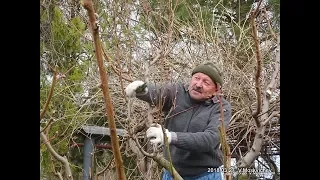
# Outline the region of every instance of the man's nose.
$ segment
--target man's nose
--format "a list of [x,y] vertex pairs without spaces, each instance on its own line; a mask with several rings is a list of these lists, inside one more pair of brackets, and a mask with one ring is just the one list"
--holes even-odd
[[202,85],[202,83],[203,82],[200,81],[196,82],[196,87],[200,87],[201,89]]

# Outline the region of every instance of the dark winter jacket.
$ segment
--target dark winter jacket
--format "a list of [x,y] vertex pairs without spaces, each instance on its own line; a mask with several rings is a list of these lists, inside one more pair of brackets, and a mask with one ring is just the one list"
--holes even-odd
[[[144,95],[137,95],[137,98],[148,102],[152,105],[156,105],[161,99],[163,106],[163,110],[169,118],[165,121],[165,126],[172,134],[172,140],[170,146],[170,152],[173,165],[181,176],[194,176],[208,171],[208,168],[215,168],[221,166],[223,162],[222,152],[219,148],[220,142],[220,137],[218,127],[221,123],[219,120],[220,118],[220,109],[219,100],[217,96],[214,97],[205,101],[199,102],[192,100],[188,92],[188,84],[168,84],[161,86],[153,84],[148,84],[148,93]],[[231,118],[231,104],[222,97],[221,97],[224,113],[224,125],[226,128]],[[167,153],[165,154],[165,155],[168,160]]]

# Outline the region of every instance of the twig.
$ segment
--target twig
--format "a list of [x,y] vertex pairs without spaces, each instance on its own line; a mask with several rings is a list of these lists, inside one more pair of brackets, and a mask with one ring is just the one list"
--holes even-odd
[[219,128],[220,138],[220,142],[222,147],[224,167],[227,170],[224,175],[226,180],[231,180],[232,178],[231,173],[230,175],[231,159],[230,148],[227,142],[226,132],[224,124],[224,110],[222,104],[221,95],[218,95],[219,99],[220,119],[219,119],[221,123],[220,124]]
[[277,100],[273,106],[271,107],[266,111],[258,115],[257,117],[263,116],[265,114],[275,109],[276,107],[278,102],[280,102],[280,100]]
[[45,127],[47,128],[45,132],[45,134],[48,138],[49,136],[49,134],[52,124],[51,122],[48,126],[49,127]]
[[[54,136],[53,134],[53,138],[52,136],[49,140],[46,140],[49,142],[56,138],[56,134]],[[40,146],[41,146],[47,142],[45,141],[41,143]],[[43,132],[43,131],[42,130],[42,132]],[[46,136],[47,136],[47,135],[46,134]]]
[[260,6],[262,2],[262,0],[260,0],[258,3],[258,4],[255,11],[254,10],[253,14],[254,19],[258,14]]
[[[117,11],[119,10],[115,9],[113,10],[114,12],[113,20],[114,24],[114,32],[116,47],[117,47],[116,50],[116,55],[115,59],[117,59],[117,61],[119,69],[119,77],[120,85],[123,97],[124,97],[125,101],[129,101],[127,99],[127,97],[124,90],[125,89],[123,84],[122,75],[122,70],[120,60],[120,53],[119,55],[120,50],[119,45],[119,41],[117,35],[117,25],[116,21]],[[119,35],[121,38],[121,31]],[[114,8],[118,6],[113,6]]]
[[130,81],[128,82],[133,82],[132,78],[130,77],[126,77],[121,75],[123,74],[120,74],[116,68],[112,63],[110,58],[105,51],[103,47],[101,47],[102,49],[102,51],[106,61],[108,62],[111,67],[112,70],[119,76],[120,76],[125,80]]
[[277,39],[276,35],[271,26],[269,18],[267,13],[265,9],[265,8],[261,11],[263,11],[267,21],[267,24],[269,28],[271,34],[274,39]]
[[231,126],[235,121],[234,120],[236,116],[237,115],[243,112],[244,112],[245,109],[241,109],[243,110],[240,110],[234,113],[231,118],[230,121],[229,126]]
[[144,155],[148,157],[152,157],[151,158],[155,157],[156,154],[155,153],[151,153],[151,154],[147,152],[143,149],[138,141],[138,138],[135,138],[134,136],[132,137],[131,137],[135,142],[140,150],[143,154]]
[[[198,104],[195,105],[190,107],[184,110],[180,111],[176,113],[166,117],[166,119],[169,118],[173,117],[177,115],[187,111],[197,107],[200,105]],[[169,112],[168,115],[170,114]]]
[[[165,129],[163,125],[161,125],[162,130],[164,138],[164,141],[165,147],[167,151],[169,159],[169,169],[168,169],[174,180],[176,180],[175,174],[173,172],[173,167],[174,169],[173,165],[170,151],[170,146],[168,140],[168,138],[165,132]],[[165,118],[164,122],[165,121],[166,121],[173,110],[174,108],[174,106],[171,106],[170,110]]]
[[46,130],[47,126],[48,128],[51,122],[52,123],[53,122],[53,118],[51,118],[44,128],[43,128],[41,132],[40,130],[40,133]]
[[54,88],[56,83],[57,77],[57,65],[54,70],[52,83],[51,87],[47,100],[41,113],[40,114],[40,121],[41,121],[47,109],[51,99]]
[[75,66],[74,65],[68,69],[64,74],[64,75],[69,73]]
[[156,56],[154,57],[152,62],[150,62],[149,67],[156,63],[157,61],[157,59],[158,61],[161,56],[161,52],[162,54],[163,50],[159,50],[161,51],[157,52]]
[[98,176],[105,172],[107,170],[114,160],[114,156],[112,155],[111,159],[105,168],[100,171],[96,174],[96,180],[98,180]]
[[271,120],[271,119],[281,113],[278,111],[273,111],[271,115],[264,121],[262,123],[263,126],[266,125],[267,122]]

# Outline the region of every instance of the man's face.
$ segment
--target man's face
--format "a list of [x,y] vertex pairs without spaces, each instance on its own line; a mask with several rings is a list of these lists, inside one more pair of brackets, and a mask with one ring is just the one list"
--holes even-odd
[[196,73],[193,75],[189,85],[189,93],[192,99],[199,101],[203,101],[206,100],[216,94],[217,89],[215,84],[210,77],[205,74],[198,72],[200,73]]

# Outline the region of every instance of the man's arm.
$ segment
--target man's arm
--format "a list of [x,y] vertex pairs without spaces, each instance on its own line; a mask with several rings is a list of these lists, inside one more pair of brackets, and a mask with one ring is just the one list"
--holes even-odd
[[[198,132],[194,133],[186,132],[171,132],[172,136],[171,144],[174,145],[179,148],[192,151],[205,152],[211,151],[213,149],[217,147],[220,142],[220,136],[218,127],[222,124],[219,120],[220,118],[220,109],[219,107],[218,111],[211,114],[211,120],[204,132]],[[229,102],[225,101],[223,101],[223,109],[225,109],[224,114],[224,124],[225,128],[227,127],[231,118],[231,106]]]
[[177,89],[177,86],[174,84],[169,83],[167,84],[163,84],[147,83],[147,86],[148,90],[146,94],[138,94],[135,96],[139,99],[147,102],[151,104],[149,105],[159,105],[160,102],[162,106],[163,105],[164,110],[169,110],[173,103],[174,95]]

